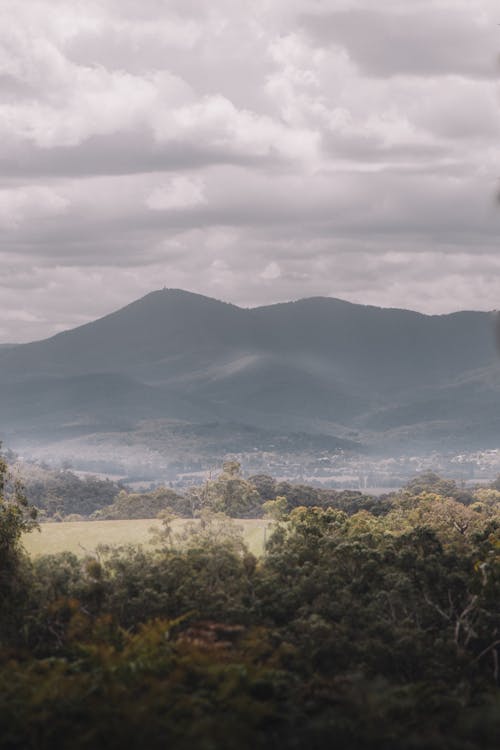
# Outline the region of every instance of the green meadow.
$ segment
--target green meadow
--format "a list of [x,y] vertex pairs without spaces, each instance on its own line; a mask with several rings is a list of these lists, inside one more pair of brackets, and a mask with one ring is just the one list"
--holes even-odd
[[[137,519],[135,520],[122,520],[44,523],[40,525],[40,531],[36,530],[24,536],[23,543],[30,556],[37,556],[45,554],[54,554],[66,551],[72,552],[79,556],[91,555],[99,545],[119,546],[129,544],[149,546],[152,540],[152,529],[161,529],[161,522],[156,519]],[[270,521],[261,519],[238,519],[233,523],[242,530],[245,541],[251,551],[257,556],[263,553],[265,539],[269,532]],[[173,524],[176,531],[180,531],[187,522],[185,519],[176,519]]]

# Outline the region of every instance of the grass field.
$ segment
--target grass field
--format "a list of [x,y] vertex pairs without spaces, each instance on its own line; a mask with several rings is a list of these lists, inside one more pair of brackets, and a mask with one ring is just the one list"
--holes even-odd
[[[23,543],[30,555],[35,556],[70,551],[80,556],[91,555],[99,544],[114,546],[129,544],[141,544],[147,547],[151,541],[151,528],[160,529],[160,521],[153,519],[132,520],[47,523],[41,525],[40,532],[34,531],[24,536]],[[239,520],[234,523],[242,528],[245,541],[252,552],[257,555],[262,555],[265,539],[268,534],[269,521],[260,519]],[[174,523],[174,529],[180,530],[186,521],[178,518]]]

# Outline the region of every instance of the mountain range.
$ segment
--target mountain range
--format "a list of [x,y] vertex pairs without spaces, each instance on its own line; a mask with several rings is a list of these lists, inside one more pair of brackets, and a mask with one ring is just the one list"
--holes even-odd
[[248,309],[177,289],[157,290],[109,315],[42,341],[0,348],[0,437],[9,442],[85,439],[88,445],[104,434],[128,435],[132,446],[136,434],[145,434],[152,425],[188,430],[193,437],[222,426],[230,447],[232,434],[248,434],[248,444],[257,449],[277,436],[298,435],[305,440],[324,438],[331,448],[402,448],[406,446],[479,447],[494,446],[500,435],[500,372],[491,313],[467,311],[433,317],[408,310],[380,308],[320,297]]

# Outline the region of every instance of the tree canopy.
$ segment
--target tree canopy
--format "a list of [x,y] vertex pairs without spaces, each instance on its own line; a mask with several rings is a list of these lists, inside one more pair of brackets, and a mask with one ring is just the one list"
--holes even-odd
[[471,505],[419,485],[396,494],[383,512],[341,507],[291,506],[283,496],[265,502],[273,527],[264,556],[258,559],[246,549],[236,521],[213,509],[217,501],[236,509],[249,488],[234,465],[208,483],[207,504],[200,511],[200,519],[176,533],[171,524],[173,511],[163,511],[163,527],[150,551],[137,547],[98,549],[95,555],[80,559],[69,553],[26,561],[19,547],[20,532],[33,526],[30,510],[20,495],[2,501],[5,559],[14,562],[3,577],[10,616],[0,618],[0,746],[38,750],[67,746],[81,750],[102,746],[195,749],[216,748],[338,748],[368,750],[496,750],[500,727],[500,506],[495,490],[484,489]]

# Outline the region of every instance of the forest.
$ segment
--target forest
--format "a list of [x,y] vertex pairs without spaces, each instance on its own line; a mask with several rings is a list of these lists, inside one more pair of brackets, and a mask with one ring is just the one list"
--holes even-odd
[[[15,455],[11,453],[9,463],[12,476],[21,479],[27,499],[38,509],[38,521],[116,520],[150,518],[156,518],[162,511],[169,510],[182,518],[194,518],[204,509],[222,512],[234,518],[259,518],[265,514],[264,503],[277,497],[286,498],[288,509],[304,505],[309,506],[334,507],[350,510],[370,509],[380,513],[385,503],[357,490],[339,490],[303,484],[295,484],[285,480],[276,480],[268,474],[255,474],[244,478],[239,462],[231,460],[223,462],[222,471],[201,484],[175,489],[162,485],[152,486],[148,489],[136,490],[123,483],[93,476],[82,477],[68,469],[50,469],[34,463],[16,461]],[[454,487],[452,492],[468,502],[473,502],[472,491]],[[429,474],[426,479],[426,487],[441,481],[439,477]]]
[[[263,557],[256,558],[245,546],[225,495],[195,513],[201,518],[176,533],[172,527],[173,511],[163,511],[163,523],[151,552],[139,547],[99,548],[96,554],[80,558],[68,553],[29,559],[21,546],[24,532],[37,533],[37,511],[18,482],[9,480],[7,463],[0,463],[0,747],[9,749],[172,748],[199,750],[245,748],[327,748],[403,750],[460,750],[497,748],[500,731],[500,492],[494,485],[466,493],[453,482],[431,475],[419,477],[389,499],[365,504],[339,498],[338,506],[291,502],[283,495],[266,498],[262,512],[274,521]],[[218,491],[232,481],[244,482],[227,468]],[[246,511],[251,512],[256,496],[250,495]],[[217,497],[213,483],[204,492]]]

